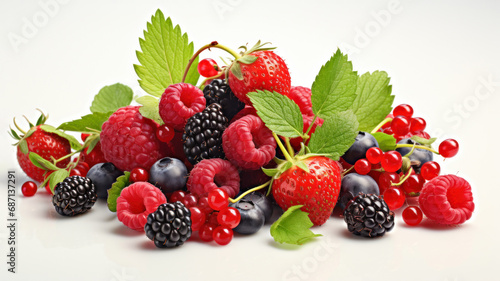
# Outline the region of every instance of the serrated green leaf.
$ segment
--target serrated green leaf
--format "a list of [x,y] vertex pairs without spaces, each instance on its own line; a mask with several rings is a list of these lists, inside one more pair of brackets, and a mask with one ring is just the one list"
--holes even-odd
[[107,201],[108,205],[108,209],[113,212],[116,212],[117,200],[121,193],[123,189],[131,184],[129,181],[130,174],[131,173],[126,171],[123,175],[117,178],[115,182],[112,186],[108,191],[108,197]]
[[69,171],[68,171],[64,169],[59,169],[51,174],[50,176],[49,183],[49,187],[52,193],[54,194],[54,190],[56,185],[61,182],[66,178],[69,176]]
[[79,119],[63,123],[57,129],[66,131],[70,131],[86,133],[94,133],[94,131],[101,131],[102,124],[109,119],[109,117],[113,112],[102,113],[100,112],[97,112],[83,116]]
[[161,125],[164,124],[164,123],[159,114],[159,101],[157,98],[150,96],[144,96],[136,98],[136,102],[142,105],[139,109],[140,114],[145,117],[153,120],[159,124]]
[[281,243],[285,243],[297,245],[300,245],[309,240],[315,237],[322,236],[321,234],[317,234],[313,233],[310,229],[313,225],[307,213],[300,210],[303,205],[297,205],[289,208],[271,227],[270,231],[272,236],[276,242]]
[[291,138],[303,135],[303,117],[297,104],[287,97],[276,92],[262,91],[258,91],[247,94],[251,101],[259,116],[269,129],[278,135]]
[[356,71],[353,71],[352,63],[348,59],[347,55],[343,55],[338,49],[332,58],[320,69],[319,73],[316,77],[311,89],[312,94],[311,99],[313,112],[320,117],[325,118],[325,119],[336,112],[348,110],[356,97],[356,84],[358,77]]
[[122,107],[129,106],[133,98],[133,92],[131,88],[125,85],[118,83],[115,84],[103,87],[94,98],[90,110],[93,114],[97,112],[104,113],[113,112]]
[[29,151],[27,143],[28,142],[24,139],[23,139],[19,142],[18,146],[19,145],[20,150],[23,154],[27,154]]
[[352,111],[356,114],[359,124],[359,130],[369,132],[379,124],[391,111],[394,97],[391,93],[393,86],[389,85],[390,79],[385,71],[376,71],[376,72],[363,74],[358,80],[356,92],[356,98],[352,105]]
[[320,154],[328,154],[328,157],[336,161],[345,153],[354,142],[358,132],[358,122],[353,112],[349,110],[342,112],[337,112],[331,115],[330,118],[326,119],[322,125],[317,127],[315,131],[311,136],[308,146],[310,152]]
[[396,148],[396,139],[391,135],[386,134],[381,132],[377,132],[372,134],[375,138],[376,139],[380,149],[385,152],[386,151],[395,150]]
[[82,146],[81,145],[80,143],[75,137],[65,133],[60,130],[59,130],[52,126],[48,125],[41,125],[40,128],[44,131],[49,133],[53,133],[68,140],[72,149],[76,150],[80,150]]
[[422,145],[428,146],[430,147],[437,139],[438,138],[434,138],[426,139],[415,135],[411,137],[411,139],[418,143],[420,143]]
[[[181,28],[178,25],[174,28],[170,18],[166,19],[161,11],[157,10],[155,14],[147,24],[147,29],[144,33],[144,39],[139,39],[141,50],[136,52],[140,65],[134,65],[134,69],[139,77],[139,85],[149,94],[158,97],[160,97],[169,85],[181,82],[186,67],[190,59],[194,53],[194,44],[190,42],[186,33],[182,34]],[[191,66],[187,76],[185,82],[195,85],[199,78],[199,74],[197,70],[198,59],[197,57]]]
[[30,152],[28,156],[30,160],[33,164],[34,165],[44,170],[58,170],[59,168],[49,161],[43,158],[38,154],[34,152]]

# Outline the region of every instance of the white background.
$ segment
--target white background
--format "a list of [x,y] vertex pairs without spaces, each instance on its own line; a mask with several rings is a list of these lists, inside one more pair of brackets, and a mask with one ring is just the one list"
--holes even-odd
[[[231,0],[179,1],[60,1],[50,14],[40,5],[50,0],[36,1],[1,1],[0,6],[0,82],[1,104],[0,221],[0,275],[2,280],[91,280],[122,281],[163,279],[168,280],[328,280],[484,280],[497,272],[498,237],[498,165],[500,70],[500,1],[253,1]],[[36,121],[38,107],[51,114],[48,123],[56,125],[88,113],[92,98],[102,86],[120,82],[132,87],[136,95],[142,95],[133,67],[139,37],[158,7],[187,33],[197,48],[214,40],[235,48],[246,43],[252,45],[259,39],[272,42],[289,66],[293,85],[310,86],[320,68],[340,45],[349,55],[359,73],[383,69],[390,74],[396,104],[409,102],[415,109],[415,113],[427,120],[429,133],[440,138],[454,137],[460,142],[461,150],[458,156],[443,163],[444,173],[458,174],[472,183],[476,210],[471,220],[459,227],[440,227],[426,221],[416,228],[406,227],[398,212],[396,229],[381,239],[358,239],[349,234],[342,219],[334,218],[313,230],[325,236],[300,247],[282,246],[273,242],[267,227],[254,236],[235,238],[229,246],[224,247],[193,241],[175,250],[157,250],[145,236],[129,230],[100,202],[86,215],[68,219],[56,215],[49,198],[43,189],[33,199],[18,195],[17,274],[8,274],[6,266],[7,245],[6,210],[7,170],[15,170],[19,185],[26,180],[15,159],[15,151],[6,132],[14,116],[21,120],[23,114]],[[11,37],[24,37],[23,43],[12,44]],[[34,32],[25,30],[28,24],[39,24]],[[224,54],[217,51],[212,55],[215,59]]]

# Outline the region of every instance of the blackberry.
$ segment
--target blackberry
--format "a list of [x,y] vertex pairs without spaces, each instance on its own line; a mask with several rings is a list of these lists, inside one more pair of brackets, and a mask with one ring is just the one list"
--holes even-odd
[[215,79],[203,89],[203,93],[206,100],[206,105],[209,106],[210,104],[217,103],[221,105],[223,114],[225,115],[228,120],[230,120],[240,111],[245,107],[245,104],[238,99],[233,93],[231,89],[228,84],[224,80],[220,79]]
[[221,106],[216,103],[210,105],[201,112],[197,113],[187,120],[184,133],[182,137],[184,150],[186,156],[189,162],[193,165],[204,159],[217,158],[224,158],[225,156],[222,146],[222,135],[228,124],[228,120],[221,111]]
[[95,204],[97,197],[95,187],[91,179],[79,176],[72,176],[66,178],[55,186],[52,202],[55,207],[55,209],[60,215],[67,216],[75,216],[87,212]]
[[382,236],[394,227],[394,213],[390,211],[385,201],[374,194],[365,194],[362,193],[353,199],[344,211],[344,219],[347,224],[349,231],[356,235],[373,238],[373,237]]
[[148,215],[146,224],[145,224],[144,229],[147,237],[154,242],[155,246],[159,248],[171,248],[179,246],[189,239],[192,233],[191,224],[191,214],[188,208],[186,208],[180,201],[175,203],[166,203],[159,206],[156,211]]

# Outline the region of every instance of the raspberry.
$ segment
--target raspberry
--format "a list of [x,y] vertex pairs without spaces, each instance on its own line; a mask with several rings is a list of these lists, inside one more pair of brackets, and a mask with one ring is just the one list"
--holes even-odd
[[230,120],[240,111],[245,107],[245,104],[238,99],[233,93],[228,84],[224,80],[220,79],[213,79],[203,90],[204,96],[206,100],[207,106],[214,103],[220,104],[222,108],[221,110],[225,117]]
[[102,131],[100,135],[101,149],[106,160],[113,163],[119,170],[126,171],[130,171],[134,168],[139,167],[149,170],[152,165],[158,160],[166,156],[166,151],[163,143],[158,140],[156,136],[156,131],[158,127],[157,123],[150,119],[144,118],[139,111],[139,106],[128,106],[119,109],[114,113],[110,117],[102,126]]
[[[311,124],[311,123],[315,116],[311,116],[303,114],[303,123],[304,121],[303,132],[305,133]],[[300,144],[303,140],[302,137],[298,137],[290,139],[290,142],[292,146],[296,151],[300,150],[301,146]],[[318,117],[315,121],[313,126],[310,131],[308,135],[311,136],[313,132],[314,133],[317,126],[321,127],[324,121],[323,119]],[[309,139],[308,139],[305,144],[307,145],[309,141]]]
[[231,124],[238,120],[239,119],[247,115],[251,115],[258,116],[255,108],[254,108],[251,106],[247,105],[241,110],[231,119],[230,120],[229,124]]
[[230,197],[234,197],[239,193],[240,185],[240,179],[238,171],[229,161],[216,158],[212,159],[205,159],[196,164],[190,174],[187,184],[188,191],[199,197],[207,196],[210,191],[219,187],[225,191]]
[[169,86],[160,98],[159,107],[159,112],[160,116],[166,125],[175,128],[173,129],[182,132],[188,119],[196,113],[201,112],[205,107],[206,101],[202,91],[193,85],[185,83],[177,83]]
[[299,106],[300,110],[303,115],[313,116],[314,114],[312,110],[311,95],[311,89],[305,87],[297,86],[293,86],[290,90],[289,94],[287,94],[287,97],[291,99]]
[[422,211],[428,218],[436,221],[442,224],[461,224],[470,218],[475,207],[470,184],[463,178],[453,175],[441,175],[426,183],[420,194],[419,203]]
[[224,131],[223,138],[223,148],[227,158],[234,164],[243,169],[252,170],[258,169],[266,164],[274,158],[277,146],[271,131],[267,128],[261,119],[252,115],[248,115],[234,122]]
[[167,202],[165,195],[161,191],[153,185],[147,182],[136,182],[123,189],[117,200],[117,217],[123,224],[132,229],[139,231],[143,231],[149,214],[157,210],[158,206]]

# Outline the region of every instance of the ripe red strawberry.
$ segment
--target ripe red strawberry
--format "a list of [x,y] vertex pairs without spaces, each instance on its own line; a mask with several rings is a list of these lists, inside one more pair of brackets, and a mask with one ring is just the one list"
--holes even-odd
[[305,163],[309,170],[309,174],[298,166],[294,166],[286,171],[273,181],[272,187],[273,195],[276,201],[281,208],[286,211],[289,207],[297,205],[304,205],[301,210],[308,213],[311,220],[315,225],[322,225],[327,221],[331,214],[337,201],[341,185],[341,172],[337,162],[323,156],[314,156],[301,161]]
[[[53,159],[58,159],[72,152],[69,141],[65,138],[60,136],[55,133],[45,132],[42,125],[46,120],[47,116],[42,114],[37,123],[36,126],[30,123],[31,127],[26,133],[15,124],[15,125],[24,135],[19,135],[13,130],[10,131],[13,137],[19,141],[17,144],[17,156],[18,162],[22,170],[31,178],[36,181],[40,182],[44,182],[44,173],[47,171],[34,165],[29,158],[29,153],[32,152],[36,153],[44,159],[52,162]],[[64,168],[70,161],[70,157],[59,162],[55,165],[60,168]]]
[[288,95],[291,87],[291,78],[287,67],[283,59],[268,48],[260,48],[264,46],[259,43],[252,48],[248,52],[244,53],[242,58],[236,60],[231,66],[228,75],[228,82],[235,96],[246,104],[251,105],[249,98],[247,97],[247,93],[262,90],[274,91],[284,95]]

